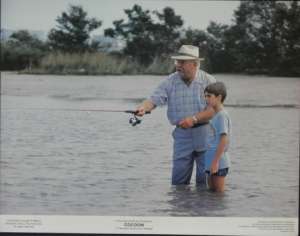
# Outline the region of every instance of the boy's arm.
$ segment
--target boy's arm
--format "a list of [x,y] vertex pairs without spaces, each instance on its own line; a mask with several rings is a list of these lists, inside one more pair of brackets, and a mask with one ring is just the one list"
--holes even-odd
[[213,174],[217,172],[218,172],[219,166],[219,162],[221,158],[223,153],[224,153],[225,148],[228,142],[228,138],[227,134],[223,133],[224,134],[221,134],[220,142],[219,143],[216,151],[215,156],[212,162],[210,170],[210,173]]
[[214,115],[215,114],[215,110],[211,107],[209,106],[203,111],[199,112],[194,115],[190,117],[186,117],[186,118],[180,121],[178,125],[182,128],[190,128],[194,125],[198,123],[205,123],[209,121]]

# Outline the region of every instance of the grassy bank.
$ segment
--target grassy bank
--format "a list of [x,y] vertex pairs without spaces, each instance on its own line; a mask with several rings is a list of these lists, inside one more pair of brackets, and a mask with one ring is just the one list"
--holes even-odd
[[51,74],[64,75],[68,74],[83,75],[107,75],[136,74],[157,74],[157,75],[170,73],[173,69],[174,65],[172,61],[168,59],[154,58],[153,63],[148,66],[143,66],[134,61],[129,58],[122,58],[101,53],[95,53],[73,54],[52,53],[46,56],[42,59],[38,66],[27,69],[23,71],[24,73],[35,74]]

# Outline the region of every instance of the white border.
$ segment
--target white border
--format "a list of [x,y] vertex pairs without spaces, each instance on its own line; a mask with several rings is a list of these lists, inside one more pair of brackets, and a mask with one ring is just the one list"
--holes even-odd
[[51,216],[41,215],[0,215],[0,226],[1,232],[52,233],[80,233],[117,234],[156,234],[197,235],[205,234],[206,235],[239,235],[282,236],[291,236],[298,235],[298,218],[267,218],[263,217],[259,218],[241,217],[151,217],[117,216],[77,216],[55,215]]

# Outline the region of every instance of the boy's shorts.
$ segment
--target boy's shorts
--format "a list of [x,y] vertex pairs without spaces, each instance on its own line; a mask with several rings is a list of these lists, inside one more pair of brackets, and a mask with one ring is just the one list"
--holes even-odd
[[[228,174],[229,168],[225,168],[223,169],[219,169],[218,172],[215,173],[211,176],[223,176],[224,177]],[[210,171],[208,170],[204,171],[209,175],[210,175]]]

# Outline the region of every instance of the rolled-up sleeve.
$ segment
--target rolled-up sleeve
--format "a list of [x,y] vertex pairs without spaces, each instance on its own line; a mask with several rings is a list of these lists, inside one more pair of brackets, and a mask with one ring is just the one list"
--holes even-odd
[[149,98],[152,103],[157,106],[162,106],[166,104],[168,100],[168,89],[170,85],[170,81],[169,78],[167,78],[159,84],[159,85],[154,91]]
[[218,127],[218,134],[220,135],[224,134],[228,134],[229,130],[229,126],[228,124],[229,122],[226,116],[222,115],[223,116],[219,116],[217,121]]

